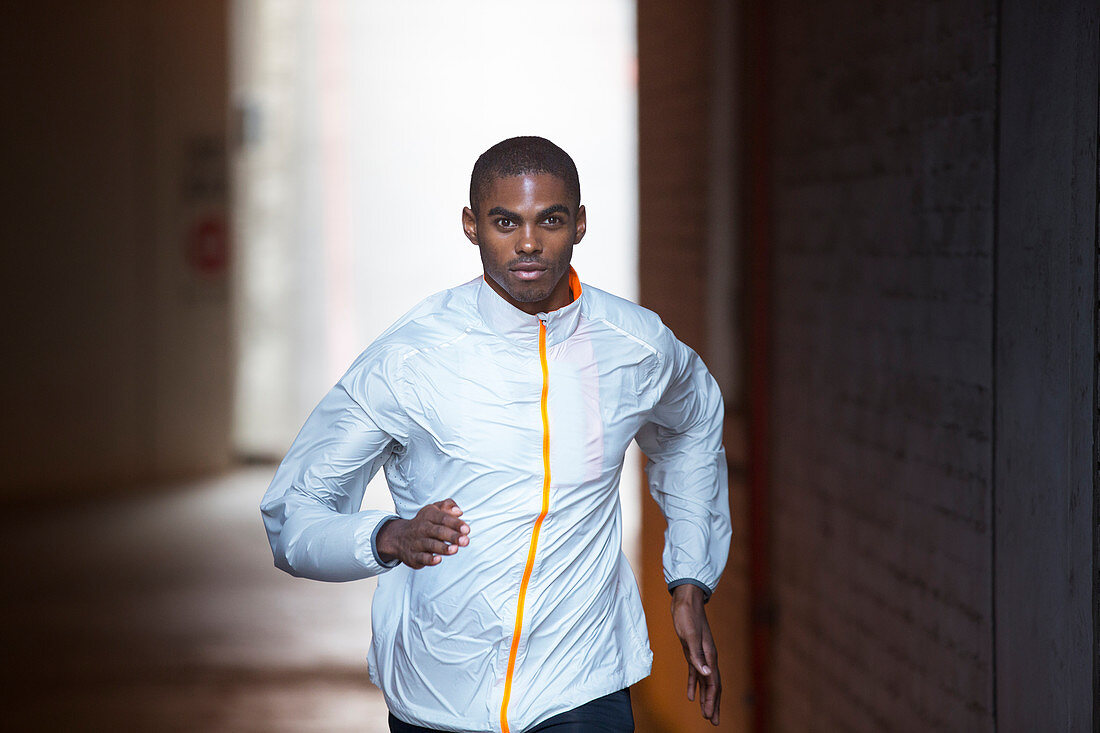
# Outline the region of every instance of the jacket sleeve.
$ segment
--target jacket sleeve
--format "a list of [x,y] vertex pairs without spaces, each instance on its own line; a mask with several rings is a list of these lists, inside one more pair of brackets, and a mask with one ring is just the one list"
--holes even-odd
[[648,458],[646,470],[650,492],[665,516],[667,523],[663,556],[664,575],[670,591],[676,586],[688,583],[699,586],[707,599],[714,590],[727,560],[731,536],[727,467],[722,443],[723,401],[717,384],[695,352],[668,333],[674,346],[664,352],[658,388],[661,394],[646,423],[637,434],[637,441]]
[[261,510],[276,566],[295,576],[328,581],[346,581],[377,575],[398,563],[383,564],[375,551],[374,538],[380,526],[395,515],[386,511],[360,509],[366,486],[398,445],[407,444],[407,433],[395,386],[383,365],[362,366],[371,359],[366,352],[325,396],[309,416],[278,469],[261,502]]

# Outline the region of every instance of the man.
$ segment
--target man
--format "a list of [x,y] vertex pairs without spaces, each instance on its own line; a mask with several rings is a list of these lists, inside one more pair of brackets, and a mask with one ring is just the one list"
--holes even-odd
[[[673,336],[654,313],[580,282],[569,262],[587,227],[576,168],[567,154],[545,138],[523,137],[498,142],[476,161],[462,221],[465,234],[480,250],[484,276],[425,299],[367,348],[311,414],[278,470],[261,505],[276,565],[294,575],[339,582],[380,574],[372,609],[373,638],[368,659],[371,680],[385,693],[392,731],[633,731],[628,687],[649,674],[652,659],[637,584],[622,552],[618,484],[626,449],[635,437],[647,455],[649,488],[667,518],[663,567],[672,597],[672,617],[688,663],[688,699],[699,691],[702,715],[718,724],[720,688],[716,654],[703,606],[724,568],[730,537],[725,461],[721,444],[722,404],[718,388],[697,355]],[[365,485],[383,466],[398,515],[360,509]]]

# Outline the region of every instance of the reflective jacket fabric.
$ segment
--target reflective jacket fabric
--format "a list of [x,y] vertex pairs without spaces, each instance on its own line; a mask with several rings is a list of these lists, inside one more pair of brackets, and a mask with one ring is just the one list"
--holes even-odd
[[[505,301],[480,278],[429,297],[397,322],[363,352],[307,419],[262,500],[262,512],[277,566],[294,575],[337,582],[382,574],[374,597],[369,672],[394,715],[410,723],[445,730],[517,732],[561,712],[632,684],[649,674],[652,659],[637,584],[621,549],[619,482],[625,451],[635,437],[646,454],[649,488],[668,520],[663,559],[666,582],[687,581],[713,590],[727,559],[730,533],[720,391],[700,360],[648,310],[579,282],[571,272],[573,303],[549,313],[530,316]],[[373,535],[391,513],[360,508],[366,483],[383,466],[398,515],[411,519],[423,505],[453,496],[471,529],[469,545],[433,567],[384,566],[374,552]]]

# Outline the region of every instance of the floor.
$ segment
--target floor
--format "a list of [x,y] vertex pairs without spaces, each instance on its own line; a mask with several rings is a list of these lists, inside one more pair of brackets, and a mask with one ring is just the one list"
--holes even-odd
[[370,640],[370,601],[374,581],[334,584],[295,579],[274,568],[257,506],[274,467],[246,467],[220,478],[153,490],[136,498],[16,510],[6,516],[0,536],[0,655],[3,659],[4,730],[243,731],[387,731],[382,695],[367,679],[365,656]]

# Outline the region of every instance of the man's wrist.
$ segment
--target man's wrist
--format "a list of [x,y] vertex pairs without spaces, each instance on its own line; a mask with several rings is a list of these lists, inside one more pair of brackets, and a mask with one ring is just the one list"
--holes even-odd
[[400,529],[400,524],[408,521],[395,516],[384,518],[376,527],[372,537],[372,549],[379,564],[387,568],[392,568],[400,563],[397,545],[397,533]]
[[668,589],[674,600],[694,598],[697,593],[702,603],[708,602],[712,591],[709,587],[697,579],[691,578],[683,578],[672,581],[668,583]]

